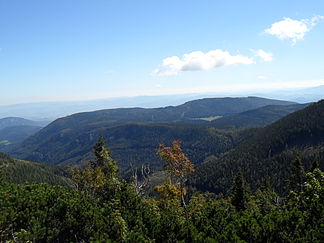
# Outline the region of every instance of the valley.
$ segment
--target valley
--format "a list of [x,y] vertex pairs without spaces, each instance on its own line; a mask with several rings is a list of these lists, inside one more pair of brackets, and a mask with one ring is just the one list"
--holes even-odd
[[204,1],[166,0],[162,1],[102,0],[90,1],[68,0],[45,1],[33,0],[0,1],[0,243],[72,243],[99,242],[122,243],[324,243],[324,82],[323,73],[324,1]]
[[[0,192],[7,197],[7,190],[16,191],[9,205],[7,200],[0,200],[0,207],[11,208],[6,217],[15,217],[15,208],[21,207],[21,196],[27,201],[27,208],[35,208],[31,211],[22,211],[29,217],[34,217],[32,211],[43,212],[44,207],[32,203],[41,199],[46,208],[80,214],[83,218],[76,227],[73,218],[69,223],[52,225],[59,214],[53,214],[49,224],[41,227],[58,229],[52,234],[55,238],[64,241],[62,233],[66,229],[77,228],[79,237],[86,239],[99,232],[94,228],[87,235],[85,229],[91,221],[106,227],[99,219],[84,215],[87,210],[94,211],[108,222],[117,222],[110,215],[114,215],[114,206],[108,206],[106,202],[117,202],[127,223],[127,228],[132,229],[132,220],[140,221],[143,229],[150,229],[154,225],[157,235],[149,233],[141,233],[142,237],[154,238],[161,242],[170,239],[171,234],[175,234],[174,228],[169,228],[167,234],[163,234],[164,222],[173,227],[181,227],[181,231],[193,227],[200,232],[200,237],[219,239],[223,237],[233,237],[233,232],[219,228],[211,221],[212,215],[207,216],[203,225],[218,229],[221,234],[213,234],[200,227],[199,214],[215,210],[220,214],[231,211],[229,218],[218,215],[217,220],[225,220],[227,225],[232,227],[247,217],[258,217],[260,227],[267,227],[266,217],[277,214],[276,225],[285,225],[285,213],[293,213],[284,205],[298,202],[285,196],[289,194],[292,162],[296,161],[311,175],[318,176],[324,165],[324,100],[311,104],[299,104],[253,97],[246,98],[224,98],[195,100],[176,107],[153,108],[149,109],[137,108],[105,110],[75,114],[57,119],[43,128],[36,126],[23,124],[11,123],[0,130],[1,150],[11,155],[0,153]],[[192,163],[192,171],[184,178],[181,171],[166,169],[167,164],[178,159]],[[119,230],[112,229],[100,237],[108,238],[118,235]],[[236,186],[242,187],[244,197],[236,201]],[[194,230],[190,235],[173,237],[186,240],[197,236]],[[170,157],[161,157],[161,146],[170,151]],[[238,230],[235,234],[242,239],[246,239],[241,227],[235,226]],[[182,220],[189,216],[190,226],[181,224],[178,220]],[[253,235],[253,241],[261,242],[262,237],[260,233]],[[269,235],[286,230],[277,228],[267,231]],[[51,199],[62,200],[60,195],[64,195],[64,202],[53,204]],[[179,148],[167,147],[179,140]],[[297,203],[294,210],[316,210],[301,208]],[[319,215],[306,218],[317,221]],[[132,208],[128,208],[130,200],[134,202]],[[316,222],[310,225],[318,231]],[[154,223],[145,218],[146,212]],[[111,211],[108,215],[103,215],[104,210]],[[23,226],[36,234],[41,233]],[[244,212],[246,216],[239,216],[239,212]],[[127,237],[135,237],[131,233],[127,233]],[[146,207],[155,206],[154,211]],[[306,229],[307,238],[311,231]],[[11,238],[5,234],[2,239]],[[315,209],[320,210],[321,202]],[[155,213],[162,215],[156,219]],[[299,197],[305,197],[302,191]],[[92,208],[85,209],[85,204]],[[10,222],[17,222],[12,218]],[[139,208],[134,211],[134,206]]]

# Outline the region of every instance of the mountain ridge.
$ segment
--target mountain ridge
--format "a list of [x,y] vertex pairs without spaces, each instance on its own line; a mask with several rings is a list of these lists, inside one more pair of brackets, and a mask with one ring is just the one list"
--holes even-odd
[[[92,112],[84,112],[61,118],[56,120],[32,136],[27,139],[18,147],[13,148],[11,151],[14,156],[25,159],[51,162],[56,164],[64,162],[59,158],[66,156],[70,161],[73,152],[77,156],[81,156],[80,151],[90,151],[91,147],[98,136],[112,133],[117,130],[124,134],[117,126],[133,122],[138,129],[147,128],[149,131],[151,127],[138,124],[142,122],[155,124],[166,122],[173,123],[177,123],[178,128],[171,127],[166,125],[163,127],[155,127],[156,131],[167,128],[168,131],[175,130],[181,131],[179,121],[187,122],[193,117],[203,117],[217,115],[225,115],[271,104],[281,104],[283,105],[292,104],[292,102],[272,100],[255,97],[246,97],[242,98],[219,98],[195,100],[176,107],[169,106],[169,107],[151,109],[137,108],[128,108],[101,110]],[[192,134],[193,128],[187,128],[189,133]],[[118,140],[110,141],[108,138],[108,142],[113,144]],[[203,129],[200,129],[199,134],[204,134]],[[180,139],[170,135],[170,139]],[[160,133],[160,139],[163,140],[163,133]],[[57,154],[59,150],[63,153],[61,155]],[[155,141],[154,144],[158,145],[159,143]],[[51,150],[51,155],[47,154]],[[144,133],[150,136],[146,131]],[[181,134],[180,138],[185,136]],[[52,146],[56,151],[53,151]]]
[[202,190],[206,190],[216,192],[224,192],[224,188],[229,186],[234,175],[238,170],[242,170],[248,181],[255,187],[260,185],[261,181],[255,180],[254,177],[263,178],[269,177],[272,183],[273,187],[279,191],[283,192],[282,186],[289,175],[289,167],[292,161],[298,154],[302,155],[304,165],[308,168],[313,161],[318,159],[321,163],[320,165],[323,170],[324,152],[324,99],[301,110],[294,112],[272,124],[258,130],[255,135],[240,144],[232,150],[226,153],[220,158],[213,158],[197,168],[196,173],[191,179],[191,184]]

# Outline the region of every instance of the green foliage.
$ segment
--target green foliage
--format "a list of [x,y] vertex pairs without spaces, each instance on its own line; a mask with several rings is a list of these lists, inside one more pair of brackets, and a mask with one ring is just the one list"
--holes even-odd
[[3,140],[10,141],[10,143],[16,143],[20,142],[39,131],[42,127],[38,126],[25,125],[22,125],[18,126],[12,126],[4,128],[0,130],[0,140]]
[[96,213],[96,206],[92,204],[89,200],[77,192],[71,189],[57,186],[50,186],[45,184],[29,185],[19,185],[8,184],[0,186],[0,208],[2,213],[0,215],[0,241],[3,242],[9,240],[21,242],[33,241],[34,242],[46,242],[57,241],[61,242],[78,241],[88,241],[91,237],[89,230],[97,226],[102,220]]
[[0,172],[3,172],[5,180],[9,182],[20,184],[25,183],[46,183],[54,185],[67,185],[71,183],[67,177],[67,173],[63,169],[53,165],[45,163],[40,163],[22,160],[14,159],[7,155],[0,152]]
[[[270,126],[242,145],[241,150],[234,150],[224,155],[228,163],[213,159],[215,167],[201,166],[207,170],[202,175],[207,186],[215,189],[215,185],[219,183],[225,195],[196,194],[191,197],[187,207],[183,207],[179,198],[179,191],[171,183],[160,187],[163,198],[159,199],[140,197],[131,185],[117,177],[118,168],[101,137],[94,147],[94,158],[87,167],[74,171],[75,188],[40,184],[15,185],[0,179],[0,242],[162,242],[304,242],[323,242],[324,208],[324,173],[318,168],[306,174],[302,185],[303,191],[296,188],[287,196],[279,197],[272,189],[285,187],[289,165],[295,158],[296,175],[300,175],[301,162],[291,150],[292,144],[297,146],[300,157],[308,169],[314,160],[322,162],[324,157],[324,150],[321,144],[323,136],[322,122],[323,116],[322,102],[292,116],[298,120],[296,125],[290,118]],[[241,168],[254,187],[248,196],[246,183],[241,172],[235,177],[232,195],[226,190],[234,175]],[[18,161],[0,153],[0,162],[6,166]],[[206,176],[209,172],[215,173],[218,177]],[[279,134],[273,132],[274,127],[279,129]],[[291,128],[290,133],[284,130]],[[214,185],[210,180],[215,178]],[[290,123],[290,127],[282,124]],[[270,175],[274,177],[267,177],[263,175]],[[276,180],[283,184],[276,184]],[[310,147],[298,147],[298,145]],[[312,121],[308,120],[308,115]]]
[[239,210],[245,210],[247,207],[248,202],[249,198],[248,193],[248,187],[246,182],[243,176],[242,171],[239,171],[239,172],[234,179],[234,181],[232,191],[232,195],[231,202],[236,209]]
[[217,119],[211,122],[212,125],[218,128],[223,129],[231,129],[261,127],[270,124],[291,113],[304,108],[309,104],[294,104],[292,105],[271,105],[251,110]]
[[171,180],[169,177],[163,185],[156,186],[154,189],[161,197],[161,198],[168,199],[176,199],[181,197],[181,189],[179,185],[174,185]]
[[273,190],[270,185],[269,180],[270,179],[266,178],[260,188],[256,190],[254,194],[251,198],[253,203],[255,203],[257,207],[260,211],[259,212],[264,215],[265,214],[269,213],[274,210],[277,206],[279,206],[281,202],[279,196]]
[[103,137],[99,137],[99,138],[93,149],[95,159],[90,161],[89,162],[86,168],[78,169],[75,168],[71,170],[72,178],[76,184],[76,187],[81,191],[92,195],[100,198],[107,195],[111,198],[119,191],[120,187],[120,183],[117,177],[118,168],[115,161],[110,157],[110,151],[106,147],[106,142]]
[[291,175],[289,180],[289,184],[290,190],[301,192],[303,189],[304,173],[304,169],[302,164],[301,159],[299,155],[298,154],[294,160],[293,160],[291,168]]
[[[141,242],[263,242],[323,242],[324,180],[324,173],[317,169],[312,173],[307,173],[303,192],[293,192],[288,198],[284,199],[285,204],[272,204],[273,193],[267,182],[258,192],[251,196],[247,207],[238,210],[233,206],[231,197],[214,199],[207,195],[195,195],[190,200],[186,211],[178,199],[170,198],[156,199],[139,197],[130,185],[124,182],[119,182],[118,191],[108,197],[107,192],[111,193],[110,187],[94,194],[89,194],[69,187],[51,186],[46,184],[18,185],[0,182],[0,242]],[[242,175],[238,175],[237,184],[242,185]]]
[[23,126],[39,126],[40,124],[40,122],[33,121],[18,117],[7,117],[5,118],[1,118],[0,121],[0,130],[8,127]]
[[101,167],[106,177],[112,178],[116,177],[118,172],[118,168],[115,161],[111,158],[111,151],[107,148],[106,147],[106,142],[102,136],[100,136],[98,141],[95,145],[93,149],[94,155],[95,155],[95,159],[94,161],[90,161],[90,165],[92,168]]
[[71,165],[81,163],[91,158],[90,151],[100,134],[104,136],[114,152],[113,158],[120,162],[120,170],[126,170],[130,163],[137,167],[144,163],[148,163],[158,166],[162,164],[155,152],[155,148],[161,143],[166,143],[178,139],[184,141],[183,146],[186,153],[190,159],[196,163],[201,163],[207,157],[211,155],[217,156],[222,153],[227,151],[237,144],[236,136],[228,132],[221,132],[214,128],[191,125],[184,125],[183,123],[191,123],[193,118],[216,116],[224,116],[268,105],[288,105],[292,102],[273,100],[253,97],[245,98],[226,98],[204,99],[191,101],[179,106],[150,109],[135,108],[102,110],[93,112],[85,112],[58,119],[10,151],[13,156],[29,160],[47,162],[63,165]]
[[312,164],[310,170],[310,172],[312,172],[316,169],[319,168],[319,164],[320,164],[319,160],[315,159]]
[[262,129],[260,129],[251,137],[247,139],[230,151],[217,158],[212,159],[198,167],[191,178],[190,183],[198,189],[202,191],[209,191],[217,193],[225,193],[230,186],[232,176],[241,169],[246,179],[251,186],[252,190],[256,190],[261,184],[263,178],[270,177],[270,183],[279,194],[284,194],[286,190],[286,182],[290,176],[290,170],[289,170],[291,163],[298,153],[306,169],[309,168],[311,164],[314,160],[319,160],[319,169],[324,169],[324,100],[323,100],[308,106],[304,109],[291,114],[276,122]]

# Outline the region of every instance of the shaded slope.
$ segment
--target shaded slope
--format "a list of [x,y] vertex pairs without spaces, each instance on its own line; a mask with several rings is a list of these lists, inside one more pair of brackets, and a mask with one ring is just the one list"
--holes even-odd
[[232,148],[251,132],[248,131],[239,133],[220,131],[214,128],[203,126],[179,124],[154,124],[133,123],[115,126],[101,127],[86,131],[79,134],[69,130],[66,130],[50,137],[50,139],[41,141],[37,143],[31,143],[27,146],[22,147],[16,151],[15,155],[28,160],[44,161],[62,165],[82,164],[92,157],[91,149],[100,135],[104,136],[107,142],[108,146],[113,152],[113,156],[118,162],[123,171],[132,166],[138,166],[144,163],[149,163],[153,166],[160,166],[161,162],[156,154],[156,150],[160,143],[168,144],[173,140],[178,139],[183,141],[183,147],[193,161],[200,164],[207,156],[220,154]]
[[27,126],[25,125],[32,126],[37,126],[39,125],[38,122],[18,117],[8,117],[0,119],[0,130],[7,127],[18,126]]
[[222,116],[241,112],[268,105],[285,105],[294,104],[291,102],[252,97],[246,97],[244,98],[211,98],[191,101],[179,106],[172,106],[161,108],[148,109],[140,108],[129,108],[111,109],[80,113],[58,119],[50,124],[41,131],[37,136],[46,138],[47,136],[65,129],[86,129],[92,127],[104,126],[110,124],[118,124],[128,122],[161,122],[182,121],[193,118],[216,116]]
[[241,144],[231,151],[225,154],[222,158],[216,159],[212,159],[198,168],[191,180],[191,184],[202,190],[207,190],[215,192],[223,192],[230,187],[233,177],[241,168],[246,178],[251,184],[253,188],[261,184],[261,182],[265,177],[269,177],[274,187],[280,192],[284,191],[284,181],[288,178],[290,165],[297,153],[301,154],[306,167],[314,160],[319,160],[322,167],[324,166],[324,99],[290,115],[258,131],[256,135]]
[[[147,163],[159,164],[155,151],[159,143],[169,143],[174,139],[183,140],[191,149],[192,159],[198,163],[202,161],[207,155],[217,155],[233,147],[235,143],[234,138],[229,134],[218,132],[214,129],[191,126],[183,126],[183,124],[156,124],[162,122],[172,122],[177,121],[185,122],[195,117],[204,117],[220,115],[227,115],[271,104],[282,105],[292,104],[289,102],[253,97],[243,98],[211,98],[191,101],[179,106],[152,109],[132,108],[114,109],[80,113],[58,119],[47,126],[33,136],[27,139],[18,147],[13,148],[10,153],[17,157],[30,160],[50,162],[56,164],[70,164],[81,163],[90,156],[84,156],[88,154],[99,135],[105,135],[108,145],[114,152],[115,158],[122,163],[121,167],[125,168],[132,164]],[[192,146],[200,143],[204,144],[201,148]],[[126,124],[130,122],[138,124]]]
[[0,130],[0,140],[7,140],[11,143],[15,143],[20,142],[30,136],[42,129],[42,127],[36,126],[25,125],[22,125],[18,126],[12,126],[4,128]]
[[284,101],[255,97],[246,97],[242,98],[209,98],[192,101],[186,103],[178,107],[181,111],[185,113],[184,118],[195,118],[217,116],[224,116],[234,114],[269,105],[285,105],[296,104],[293,102]]
[[304,108],[309,104],[294,104],[292,105],[286,105],[288,106],[280,105],[271,105],[251,110],[236,114],[224,117],[211,121],[210,124],[218,128],[223,129],[234,129],[243,128],[262,127],[266,125],[270,124],[291,113]]

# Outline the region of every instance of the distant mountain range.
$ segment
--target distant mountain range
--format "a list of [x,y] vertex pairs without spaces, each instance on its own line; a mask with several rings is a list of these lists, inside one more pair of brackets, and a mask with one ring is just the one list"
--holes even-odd
[[48,121],[52,121],[58,118],[80,112],[88,112],[103,109],[122,108],[139,107],[148,108],[161,107],[173,105],[179,105],[185,102],[196,99],[205,97],[209,97],[213,95],[185,94],[187,95],[172,95],[150,96],[127,97],[103,99],[96,100],[80,101],[52,102],[43,102],[19,104],[7,105],[0,106],[0,118],[13,116],[22,117],[34,120]]
[[315,87],[307,88],[301,88],[288,91],[289,90],[284,90],[272,92],[263,92],[253,93],[253,95],[257,96],[273,98],[287,100],[303,103],[314,102],[320,100],[324,98],[324,85]]
[[0,106],[0,118],[16,116],[14,117],[23,117],[33,120],[52,121],[58,118],[80,112],[85,112],[103,109],[122,108],[138,107],[149,108],[170,106],[171,105],[176,106],[192,100],[215,97],[233,97],[250,96],[269,97],[267,98],[286,100],[302,103],[313,102],[324,98],[324,86],[319,86],[317,87],[300,89],[275,91],[271,92],[246,92],[236,93],[232,92],[222,93],[206,93],[171,95],[149,96],[127,97],[113,98],[96,100],[80,101],[54,102],[44,102],[20,104],[6,105]]
[[22,141],[42,129],[42,127],[38,126],[26,126],[22,125],[20,126],[12,126],[4,128],[0,130],[0,141],[6,141],[11,144],[17,143]]
[[[292,161],[297,155],[301,156],[307,171],[312,161],[319,160],[323,169],[324,153],[324,100],[311,104],[298,104],[291,102],[253,97],[242,98],[209,98],[190,101],[178,106],[170,106],[162,108],[133,108],[111,109],[79,113],[58,119],[40,130],[22,142],[11,146],[4,146],[5,150],[13,156],[24,160],[14,160],[9,167],[8,162],[1,166],[15,169],[11,171],[13,176],[27,170],[35,177],[37,173],[49,173],[42,170],[48,165],[34,164],[25,160],[48,162],[52,164],[64,166],[83,164],[92,158],[92,148],[100,135],[104,136],[113,156],[117,160],[122,172],[127,174],[132,168],[147,164],[157,169],[163,165],[156,153],[159,143],[169,144],[174,140],[182,140],[183,150],[196,165],[196,171],[190,179],[190,185],[201,191],[226,192],[232,183],[232,177],[241,169],[253,189],[260,185],[263,179],[269,177],[272,185],[278,192],[283,193],[285,181],[289,176],[289,167]],[[24,126],[11,126],[1,129],[20,133],[19,129]],[[13,122],[7,122],[11,119],[5,119],[7,125],[20,121],[27,122],[23,119],[17,119]]]
[[[56,120],[20,144],[9,151],[15,156],[29,160],[42,161],[64,165],[81,163],[90,158],[92,147],[100,135],[104,136],[113,152],[114,157],[119,161],[123,170],[131,165],[137,166],[143,163],[149,163],[155,166],[160,166],[161,162],[156,155],[156,149],[160,143],[169,143],[175,139],[183,140],[186,151],[196,163],[202,162],[206,156],[218,155],[232,148],[242,141],[243,133],[228,131],[218,131],[216,127],[191,125],[186,123],[191,123],[192,119],[219,116],[225,117],[262,107],[272,105],[277,106],[296,105],[291,102],[252,97],[243,98],[208,98],[187,102],[182,105],[151,109],[137,108],[110,109],[76,114]],[[273,111],[276,116],[269,120],[277,119],[280,115]],[[284,114],[293,108],[285,108]],[[282,114],[282,109],[276,108]]]
[[28,137],[32,135],[38,131],[44,126],[48,123],[44,122],[34,121],[18,117],[6,117],[8,118],[4,118],[0,119],[0,151],[9,145],[10,145],[18,143],[22,141]]
[[0,119],[0,130],[4,128],[16,126],[44,126],[48,124],[44,122],[42,122],[30,120],[24,118],[18,117],[8,117]]

